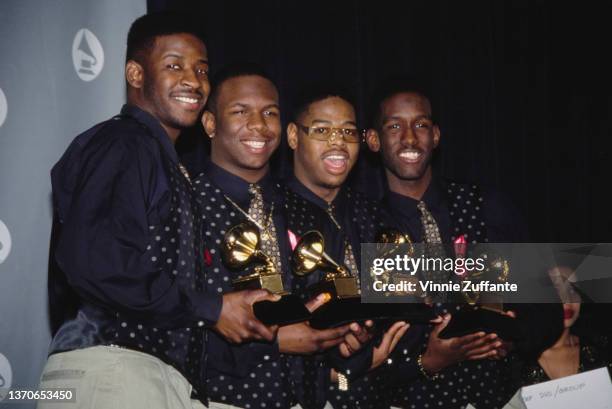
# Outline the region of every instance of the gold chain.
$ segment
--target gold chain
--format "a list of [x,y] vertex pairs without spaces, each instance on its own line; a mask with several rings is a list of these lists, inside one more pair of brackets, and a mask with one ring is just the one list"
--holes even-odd
[[269,229],[273,218],[274,203],[272,203],[268,217],[266,219],[266,226],[263,226],[250,215],[245,211],[236,203],[225,194],[224,193],[224,198],[240,212],[244,216],[251,222],[257,226],[259,230],[267,234],[271,237],[273,237]]
[[178,163],[179,170],[180,170],[183,175],[189,183],[190,184],[192,183],[191,180],[190,176],[185,166],[180,163]]

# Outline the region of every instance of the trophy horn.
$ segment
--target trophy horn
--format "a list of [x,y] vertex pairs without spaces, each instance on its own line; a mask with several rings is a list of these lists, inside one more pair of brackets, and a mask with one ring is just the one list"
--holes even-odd
[[222,256],[227,266],[234,269],[241,268],[248,264],[252,259],[256,259],[267,262],[268,257],[260,251],[260,241],[259,230],[253,223],[247,222],[243,222],[233,227],[226,232],[222,247]]
[[380,250],[385,250],[382,256],[386,256],[396,250],[398,246],[404,244],[408,244],[408,255],[413,257],[414,253],[414,247],[411,239],[408,234],[402,234],[399,230],[390,228],[380,231],[377,235],[375,241],[383,245]]
[[350,276],[347,269],[337,263],[324,251],[325,247],[325,242],[321,233],[317,231],[310,231],[303,235],[301,239],[294,249],[292,261],[294,273],[299,276],[303,276],[307,275],[316,269],[320,269],[344,277]]
[[[402,234],[399,230],[392,228],[387,228],[382,230],[376,235],[375,240],[377,244],[377,252],[376,256],[380,258],[386,258],[392,256],[399,250],[401,245],[409,245],[406,253],[409,257],[413,257],[415,253],[413,244],[408,234]],[[405,274],[391,270],[387,270],[380,274],[375,274],[372,268],[370,271],[370,275],[373,280],[379,280],[385,283],[393,283],[397,284],[403,282],[407,282],[414,283],[418,289],[418,280],[410,274]],[[413,292],[398,292],[398,294],[405,295],[420,295],[418,290]],[[385,293],[386,297],[391,294]]]

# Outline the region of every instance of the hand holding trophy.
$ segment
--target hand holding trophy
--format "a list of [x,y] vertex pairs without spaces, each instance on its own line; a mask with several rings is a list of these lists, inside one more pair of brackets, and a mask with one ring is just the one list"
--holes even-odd
[[[481,331],[487,333],[494,333],[507,341],[517,341],[524,335],[515,319],[504,311],[503,295],[492,291],[483,292],[476,290],[461,290],[461,302],[466,303],[460,311],[454,314],[449,324],[440,333],[440,338],[447,339]],[[504,283],[509,280],[510,266],[508,260],[487,250],[486,252],[480,252],[479,257],[485,261],[485,268],[481,271],[466,272],[459,277],[462,282],[468,281],[476,284],[481,282]]]
[[252,273],[233,280],[232,284],[236,291],[252,289],[265,289],[271,293],[280,295],[281,299],[275,302],[269,301],[261,301],[254,304],[253,309],[255,316],[266,325],[285,325],[309,319],[310,313],[299,299],[284,289],[281,273],[277,269],[270,256],[266,254],[260,249],[261,239],[258,227],[251,222],[243,222],[233,227],[226,232],[222,249],[222,257],[226,266],[232,269],[241,270],[254,263],[258,264],[253,269]]
[[327,302],[313,312],[310,323],[313,328],[321,329],[333,327],[352,322],[360,322],[368,320],[388,320],[393,321],[402,320],[416,322],[429,322],[433,317],[429,307],[419,304],[411,304],[409,308],[402,308],[397,304],[373,303],[362,303],[360,290],[357,278],[350,273],[347,267],[336,262],[325,251],[325,241],[320,232],[312,231],[305,234],[294,249],[292,267],[295,275],[304,276],[318,270],[325,273],[319,282],[308,288],[309,294],[313,298],[321,294],[326,294]]

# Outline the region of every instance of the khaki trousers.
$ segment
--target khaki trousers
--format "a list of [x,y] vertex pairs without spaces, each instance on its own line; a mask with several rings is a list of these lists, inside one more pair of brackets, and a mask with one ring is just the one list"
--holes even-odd
[[97,346],[55,354],[49,357],[42,374],[40,385],[40,389],[57,388],[73,388],[76,402],[54,403],[40,401],[36,408],[43,409],[198,409],[205,409],[204,405],[199,401],[191,399],[192,386],[177,370],[153,356],[143,353],[113,346]]

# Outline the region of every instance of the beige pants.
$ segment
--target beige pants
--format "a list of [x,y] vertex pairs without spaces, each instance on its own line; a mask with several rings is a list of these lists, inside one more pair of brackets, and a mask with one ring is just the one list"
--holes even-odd
[[40,388],[73,388],[77,402],[53,403],[41,401],[36,408],[43,409],[166,409],[204,409],[204,404],[190,398],[192,389],[191,385],[177,370],[151,355],[117,347],[97,346],[88,348],[55,354],[49,357],[41,377]]

